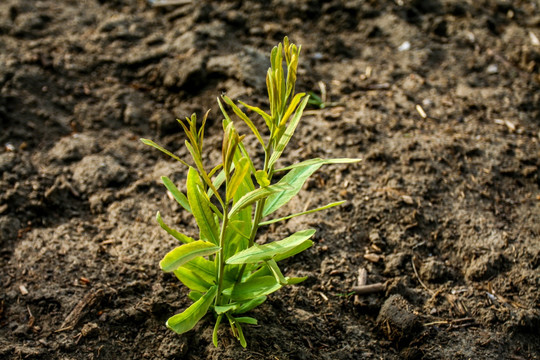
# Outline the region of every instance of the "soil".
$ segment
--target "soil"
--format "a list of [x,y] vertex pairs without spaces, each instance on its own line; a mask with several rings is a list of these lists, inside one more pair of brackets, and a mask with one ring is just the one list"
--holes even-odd
[[[0,359],[540,359],[540,6],[536,0],[497,1],[447,0],[345,1],[193,1],[185,5],[156,7],[144,0],[111,0],[63,1],[3,0],[0,4],[0,281]],[[309,276],[307,281],[272,294],[264,305],[252,312],[260,325],[245,327],[248,348],[244,350],[223,326],[219,349],[211,344],[212,321],[207,317],[193,331],[179,336],[164,327],[165,319],[188,306],[187,291],[175,278],[160,271],[157,261],[176,244],[155,222],[156,211],[186,234],[196,235],[195,222],[168,197],[158,178],[164,174],[183,184],[187,169],[137,141],[149,137],[187,159],[183,135],[175,119],[212,109],[207,133],[208,165],[218,160],[222,122],[215,99],[222,93],[264,108],[267,54],[286,34],[303,48],[297,90],[321,94],[320,83],[324,84],[327,107],[309,109],[282,164],[315,157],[362,157],[360,164],[327,166],[316,174],[287,210],[298,211],[341,199],[349,200],[344,206],[271,227],[260,239],[278,239],[309,226],[317,229],[312,249],[285,262],[284,272],[290,276]],[[383,292],[355,295],[359,269],[367,270],[369,284],[384,283]],[[246,128],[241,128],[249,148],[256,143]]]

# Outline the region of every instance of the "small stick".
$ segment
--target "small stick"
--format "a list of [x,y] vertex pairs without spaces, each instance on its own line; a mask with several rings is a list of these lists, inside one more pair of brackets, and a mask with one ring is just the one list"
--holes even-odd
[[374,284],[365,285],[357,286],[353,287],[352,290],[354,292],[358,295],[363,295],[375,293],[384,291],[386,286],[382,283],[376,283]]
[[412,260],[411,259],[413,269],[416,276],[420,284],[433,296],[434,294],[434,292],[426,286],[420,278],[420,277],[416,269],[416,267],[414,261],[414,256]]
[[363,268],[359,268],[358,273],[358,286],[363,286],[367,284],[367,280],[368,274],[366,269],[362,267]]

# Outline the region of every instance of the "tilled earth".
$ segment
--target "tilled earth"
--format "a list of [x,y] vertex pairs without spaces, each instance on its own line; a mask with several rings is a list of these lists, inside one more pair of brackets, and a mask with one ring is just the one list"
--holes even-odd
[[[0,270],[0,359],[319,359],[539,359],[540,353],[540,6],[537,1],[410,0],[382,1],[195,1],[160,8],[142,0],[57,1],[3,0],[0,4]],[[314,157],[361,157],[361,164],[323,167],[287,209],[299,211],[340,199],[348,200],[347,205],[270,228],[260,239],[276,240],[307,227],[317,228],[314,247],[284,264],[287,276],[309,276],[307,281],[272,294],[264,305],[252,312],[260,325],[245,327],[248,349],[243,349],[223,326],[220,349],[211,345],[211,319],[204,320],[192,332],[179,336],[164,328],[165,319],[188,306],[187,291],[171,275],[160,272],[157,261],[176,244],[154,221],[156,210],[185,233],[196,235],[195,222],[168,197],[158,178],[165,174],[182,185],[187,169],[138,142],[139,137],[151,138],[187,158],[177,118],[212,109],[208,129],[208,164],[217,161],[221,138],[221,120],[215,99],[224,91],[231,97],[265,108],[265,79],[269,50],[286,35],[303,47],[297,90],[324,95],[325,109],[310,108],[290,145],[284,164]],[[368,272],[368,284],[383,283],[385,291],[355,295],[359,271]],[[257,141],[242,126],[249,148]]]

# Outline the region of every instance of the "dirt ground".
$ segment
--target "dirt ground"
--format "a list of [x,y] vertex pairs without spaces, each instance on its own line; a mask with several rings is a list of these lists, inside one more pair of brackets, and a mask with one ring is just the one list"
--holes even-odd
[[[540,359],[540,5],[537,1],[355,0],[197,1],[182,6],[154,7],[144,0],[1,0],[0,5],[0,305],[0,359],[232,359]],[[216,161],[221,139],[221,119],[215,100],[221,93],[266,108],[265,81],[269,50],[286,35],[303,48],[297,90],[321,93],[320,83],[325,84],[328,107],[321,109],[310,108],[292,142],[284,164],[314,157],[362,157],[361,164],[329,166],[318,171],[288,209],[294,212],[346,198],[347,205],[270,228],[260,239],[278,239],[309,226],[317,229],[312,248],[286,262],[286,275],[310,277],[304,283],[282,289],[252,313],[260,325],[245,327],[248,349],[243,349],[223,326],[220,349],[211,344],[212,319],[205,319],[192,331],[180,336],[165,328],[164,321],[190,304],[182,284],[158,268],[158,262],[176,243],[154,223],[157,209],[167,221],[188,234],[196,234],[195,221],[168,197],[158,178],[165,174],[181,185],[187,169],[137,141],[141,137],[151,138],[187,159],[183,135],[175,119],[212,109],[208,131],[209,162]],[[364,295],[353,294],[360,268],[368,272],[368,283],[384,283],[385,291]],[[248,148],[256,140],[245,130]]]

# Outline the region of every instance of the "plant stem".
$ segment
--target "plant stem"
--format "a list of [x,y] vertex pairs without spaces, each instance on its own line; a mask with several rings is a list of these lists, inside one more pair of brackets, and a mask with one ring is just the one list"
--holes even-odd
[[220,232],[219,244],[220,248],[217,258],[218,262],[218,287],[217,294],[215,300],[215,305],[220,305],[221,295],[223,284],[224,273],[225,261],[224,257],[226,229],[227,229],[229,217],[228,214],[228,208],[229,204],[226,202],[223,208],[223,219],[222,226]]
[[[248,249],[253,246],[262,216],[266,199],[264,198],[256,202],[255,214],[252,228],[249,237]],[[271,181],[272,171],[269,172],[268,166],[270,157],[269,153],[272,146],[271,141],[269,141],[268,146],[265,150],[265,154],[264,169],[268,174],[269,179]],[[241,280],[247,264],[243,264],[239,272],[236,282],[238,284]]]

